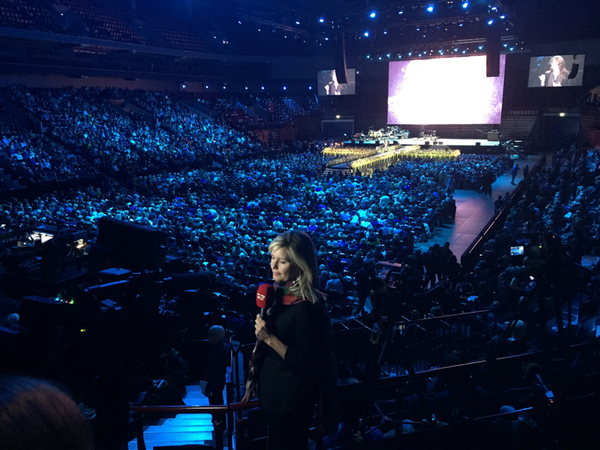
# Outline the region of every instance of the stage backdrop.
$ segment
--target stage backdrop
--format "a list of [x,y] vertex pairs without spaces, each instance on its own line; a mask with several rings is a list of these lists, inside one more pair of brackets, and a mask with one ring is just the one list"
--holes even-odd
[[464,57],[389,62],[388,107],[388,125],[400,124],[497,124],[501,122],[506,55],[500,55],[500,75],[496,77],[486,77],[486,56]]

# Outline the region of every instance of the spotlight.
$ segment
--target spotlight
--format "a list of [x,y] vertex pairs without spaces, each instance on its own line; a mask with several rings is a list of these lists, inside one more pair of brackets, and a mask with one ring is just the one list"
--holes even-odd
[[261,86],[261,90],[265,90],[265,87],[263,86]]
[[495,20],[491,19],[486,23],[491,26],[494,22],[494,21]]
[[366,31],[362,34],[366,37],[369,37],[369,33],[370,32]]
[[287,86],[283,86],[283,89],[284,91],[287,90]]
[[469,3],[467,2],[463,2],[462,4],[462,8],[465,9],[467,9],[469,5]]
[[505,15],[501,15],[500,17],[499,15],[500,19],[504,20],[506,17]]
[[401,10],[397,13],[400,15],[402,15],[404,12],[405,11]]
[[298,21],[294,22],[297,24],[295,25],[300,25],[300,22]]
[[369,15],[369,17],[373,19],[376,18],[377,15],[375,11],[372,11]]
[[320,23],[324,23],[325,19],[324,21],[324,18],[320,18],[319,21]]
[[426,9],[429,13],[432,13],[434,11],[434,7],[433,5],[429,5]]

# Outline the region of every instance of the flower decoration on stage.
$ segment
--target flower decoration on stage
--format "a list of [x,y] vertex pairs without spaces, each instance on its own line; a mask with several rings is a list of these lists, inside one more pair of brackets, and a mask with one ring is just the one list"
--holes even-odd
[[[351,162],[352,169],[367,173],[371,173],[375,169],[385,170],[399,161],[406,160],[414,160],[418,159],[427,160],[458,160],[460,154],[460,150],[444,149],[423,149],[419,146],[408,146],[404,147],[399,147],[390,151],[390,147],[387,148],[387,151],[383,151],[374,155]],[[380,147],[380,151],[384,149]]]

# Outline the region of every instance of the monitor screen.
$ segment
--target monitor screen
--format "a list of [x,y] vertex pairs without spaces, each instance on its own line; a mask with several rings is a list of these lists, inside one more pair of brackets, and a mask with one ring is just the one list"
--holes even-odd
[[510,255],[513,256],[520,256],[524,255],[524,246],[514,246],[510,248]]
[[335,95],[355,95],[355,77],[356,73],[355,69],[347,69],[347,83],[339,83],[337,73],[335,69],[331,70],[325,70],[319,71],[317,75],[318,95],[324,96]]
[[501,122],[506,55],[500,55],[500,75],[496,77],[486,77],[486,56],[447,58],[390,62],[389,67],[388,94],[388,124],[497,124]]
[[549,56],[539,56],[530,58],[528,87],[564,87],[581,86],[583,81],[583,75],[585,59],[585,55],[553,55]]

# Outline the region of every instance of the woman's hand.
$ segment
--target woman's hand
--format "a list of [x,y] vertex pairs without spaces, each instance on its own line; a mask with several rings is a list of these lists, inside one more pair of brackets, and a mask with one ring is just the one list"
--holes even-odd
[[252,397],[253,396],[250,390],[246,390],[246,391],[243,397],[243,398],[239,401],[243,403],[250,401],[250,400]]
[[258,339],[259,340],[266,343],[269,346],[284,360],[287,349],[287,345],[282,342],[274,335],[270,334],[266,327],[266,323],[264,319],[257,315],[255,323],[255,334]]
[[266,323],[264,319],[259,315],[256,316],[255,327],[255,334],[258,339],[265,342],[269,339],[270,335],[266,327]]

